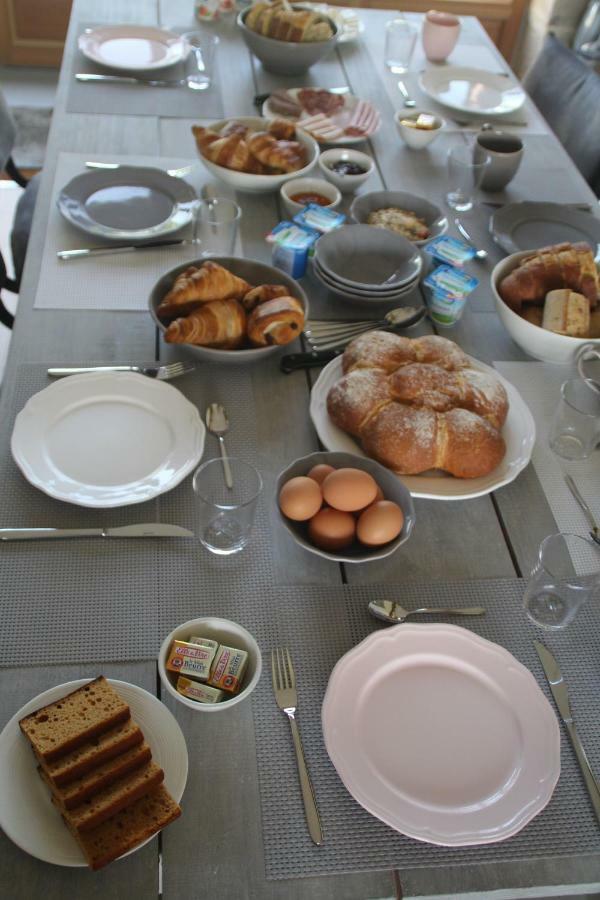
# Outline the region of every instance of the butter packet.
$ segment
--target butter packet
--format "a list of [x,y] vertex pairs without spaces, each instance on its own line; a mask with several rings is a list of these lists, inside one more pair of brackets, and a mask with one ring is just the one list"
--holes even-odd
[[242,680],[248,663],[248,655],[246,651],[221,645],[214,662],[208,682],[211,686],[236,694],[240,691]]
[[178,692],[189,699],[202,703],[216,703],[222,700],[226,696],[224,691],[199,682],[190,680],[190,679],[180,675],[176,684],[176,688]]
[[474,248],[459,239],[446,235],[440,235],[427,243],[423,249],[438,262],[442,264],[447,264],[455,267],[462,268],[467,262],[475,257],[476,252]]
[[315,230],[321,234],[327,233],[341,226],[346,221],[346,215],[337,211],[327,207],[323,207],[318,204],[311,203],[306,205],[301,211],[294,216],[293,222],[303,227],[307,227]]
[[171,646],[166,664],[166,670],[189,676],[201,681],[207,681],[210,675],[211,667],[217,653],[218,643],[211,641],[215,646],[205,646],[183,641],[175,640]]

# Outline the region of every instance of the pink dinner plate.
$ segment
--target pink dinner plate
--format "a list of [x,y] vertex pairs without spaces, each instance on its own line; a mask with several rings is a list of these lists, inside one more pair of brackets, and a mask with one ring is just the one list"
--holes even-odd
[[402,624],[373,633],[338,661],[331,675],[321,712],[326,749],[347,790],[366,810],[408,837],[444,846],[478,845],[503,840],[517,833],[548,804],[560,774],[560,736],[556,716],[531,673],[503,648],[462,628],[443,624]]

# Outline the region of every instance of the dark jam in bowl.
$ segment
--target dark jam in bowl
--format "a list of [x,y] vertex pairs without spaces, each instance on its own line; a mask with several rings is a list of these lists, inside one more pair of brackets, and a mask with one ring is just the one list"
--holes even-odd
[[324,195],[312,192],[302,192],[291,196],[291,200],[296,203],[301,205],[316,204],[323,206],[329,206],[333,201]]
[[367,169],[355,162],[341,159],[337,161],[332,165],[330,166],[331,170],[341,175],[361,175],[366,173]]

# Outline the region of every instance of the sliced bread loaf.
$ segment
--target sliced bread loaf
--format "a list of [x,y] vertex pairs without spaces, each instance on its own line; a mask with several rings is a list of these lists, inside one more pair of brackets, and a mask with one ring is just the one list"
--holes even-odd
[[43,768],[39,768],[40,774],[46,782],[59,802],[65,809],[70,810],[107,788],[129,773],[139,768],[151,760],[151,749],[145,742],[126,751],[122,754],[95,768],[79,778],[62,787],[55,787]]
[[72,809],[66,809],[62,802],[53,793],[52,800],[72,829],[82,832],[92,829],[128,806],[160,784],[164,778],[164,771],[152,761],[127,775]]
[[97,735],[129,718],[130,712],[127,704],[108,683],[103,675],[62,698],[23,718],[19,723],[22,730],[30,741],[37,755],[46,762],[54,760]]
[[82,776],[97,766],[102,765],[117,756],[142,743],[144,739],[142,731],[131,718],[124,722],[94,737],[75,749],[53,761],[46,762],[38,756],[39,761],[43,769],[48,782],[57,788],[65,785]]
[[182,811],[163,785],[159,786],[125,809],[119,812],[92,830],[80,832],[67,821],[67,825],[82,849],[89,866],[93,869],[99,869],[135,847],[179,817]]

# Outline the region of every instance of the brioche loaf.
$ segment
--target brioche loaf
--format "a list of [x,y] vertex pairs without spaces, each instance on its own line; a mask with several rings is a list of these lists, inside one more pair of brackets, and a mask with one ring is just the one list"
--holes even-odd
[[[480,477],[492,471],[501,461],[505,452],[505,445],[499,429],[504,425],[508,411],[508,402],[504,388],[492,375],[470,368],[470,361],[456,345],[443,338],[432,336],[412,340],[384,332],[372,332],[358,338],[347,347],[343,359],[344,376],[331,388],[327,400],[328,413],[334,423],[360,441],[365,452],[393,470],[403,474],[416,474],[432,469],[441,469],[459,478]],[[414,362],[415,358],[429,361]]]
[[556,289],[568,288],[585,296],[592,307],[596,306],[600,289],[598,273],[591,248],[584,242],[572,244],[564,243],[540,248],[530,255],[523,258],[517,267],[501,280],[498,287],[499,294],[506,304],[516,312],[520,312],[523,302],[534,302],[542,306],[546,294]]
[[285,0],[275,0],[275,2],[256,2],[250,8],[245,18],[245,25],[252,30],[264,36],[279,40],[295,42],[311,42],[328,40],[333,36],[334,32],[329,22],[314,11],[306,9],[295,9]]

